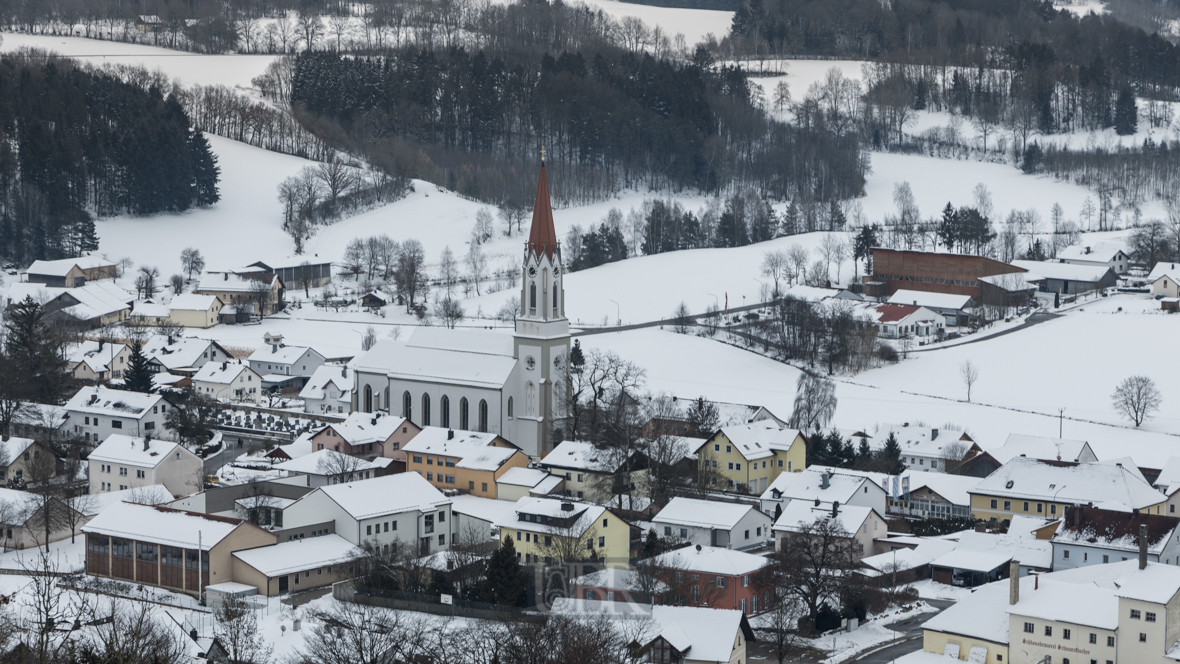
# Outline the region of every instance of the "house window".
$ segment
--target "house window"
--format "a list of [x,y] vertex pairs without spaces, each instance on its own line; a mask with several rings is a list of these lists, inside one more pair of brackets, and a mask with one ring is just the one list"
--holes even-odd
[[1037,513],[1043,513],[1043,503],[1037,503]]
[[746,575],[742,577],[741,583],[742,587],[748,587],[749,585],[749,575]]
[[1115,645],[1115,638],[1112,636],[1108,636],[1107,639],[1107,646],[1110,647],[1114,647]]
[[1004,508],[1003,506],[1004,511],[1011,511],[1011,502],[1009,501],[1004,501]]
[[1024,501],[1023,504],[1023,509],[1024,513],[1029,511],[1030,504],[1028,501]]
[[1104,564],[1109,563],[1109,555],[1103,555],[1103,561],[1102,561]]
[[717,576],[715,579],[715,586],[721,588],[728,588],[728,581],[727,577]]
[[419,464],[423,463],[422,456],[420,455],[413,455],[413,462]]
[[487,492],[488,490],[488,485],[485,481],[483,484],[482,482],[482,489],[481,487],[482,492]]
[[683,538],[687,538],[688,536],[688,532],[687,528],[681,528],[680,531],[680,537]]
[[[459,428],[465,430],[469,430],[468,403],[466,397],[462,397],[460,400],[459,409]],[[403,433],[407,433],[404,430]]]
[[1069,551],[1070,550],[1067,549],[1063,550],[1063,559],[1069,559]]
[[488,428],[488,406],[486,400],[480,400],[478,408],[478,416],[479,432],[487,432]]
[[514,411],[513,407],[514,405],[513,398],[509,396],[507,404],[507,417],[511,419],[514,415]]
[[1147,641],[1147,637],[1145,633],[1139,633],[1139,642],[1144,643]]
[[145,471],[137,468],[136,473],[136,477],[139,479],[144,479],[146,476]]
[[1052,635],[1052,626],[1046,625],[1044,629],[1044,636],[1051,637]]
[[123,476],[127,476],[128,474],[128,469],[125,467],[120,467],[118,475]]
[[664,534],[667,538],[672,536],[672,528],[669,526],[665,526],[664,529]]
[[1146,612],[1145,617],[1145,622],[1156,622],[1156,614],[1153,612]]
[[408,420],[412,420],[412,397],[408,391],[403,393],[403,408],[402,417]]
[[1089,636],[1089,643],[1092,644],[1097,644],[1097,635],[1094,633],[1090,633]]
[[1071,636],[1071,630],[1069,629],[1063,629],[1062,638],[1065,640],[1070,640]]
[[1134,609],[1130,609],[1130,619],[1141,619],[1141,614],[1140,610]]
[[119,429],[123,428],[122,427],[122,422],[118,420],[112,420],[112,428]]

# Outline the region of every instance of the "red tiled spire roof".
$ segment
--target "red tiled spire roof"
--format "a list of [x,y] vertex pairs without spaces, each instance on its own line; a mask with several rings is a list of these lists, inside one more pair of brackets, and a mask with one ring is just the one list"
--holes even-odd
[[557,246],[557,239],[553,219],[544,161],[542,161],[534,205],[533,215],[528,245],[528,251],[532,254],[539,256],[544,253],[552,260],[554,251]]

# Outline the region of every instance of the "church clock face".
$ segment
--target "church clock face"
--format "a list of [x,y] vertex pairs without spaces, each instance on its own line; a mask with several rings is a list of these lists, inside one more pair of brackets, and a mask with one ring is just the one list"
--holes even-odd
[[554,276],[556,276],[560,274],[561,270],[560,266],[555,266],[553,272]]
[[528,356],[525,361],[525,365],[527,370],[531,371],[535,369],[536,363],[536,359],[532,356]]
[[528,272],[528,273],[530,277],[535,277],[537,272],[536,267],[529,267]]

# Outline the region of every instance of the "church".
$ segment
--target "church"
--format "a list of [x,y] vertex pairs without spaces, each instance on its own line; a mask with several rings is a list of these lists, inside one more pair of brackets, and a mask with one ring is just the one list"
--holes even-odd
[[354,411],[402,416],[421,426],[437,426],[499,434],[534,458],[544,457],[553,447],[555,419],[563,416],[561,385],[570,348],[569,322],[565,315],[562,260],[554,225],[545,167],[542,159],[529,236],[523,256],[520,306],[513,334],[420,326],[405,341],[384,339],[352,361],[356,383]]

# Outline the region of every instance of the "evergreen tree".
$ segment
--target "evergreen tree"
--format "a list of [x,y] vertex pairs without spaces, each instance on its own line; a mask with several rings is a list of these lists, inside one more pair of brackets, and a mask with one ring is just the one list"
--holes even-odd
[[782,514],[782,503],[780,502],[776,504],[773,522],[777,522]]
[[1043,155],[1043,151],[1037,142],[1032,142],[1026,148],[1023,154],[1021,166],[1022,171],[1029,174],[1040,172]]
[[829,204],[829,210],[828,215],[830,231],[838,231],[843,229],[846,224],[846,218],[842,209],[837,201],[833,199]]
[[1134,92],[1129,86],[1125,86],[1120,91],[1115,104],[1115,114],[1114,123],[1117,135],[1130,135],[1137,132],[1138,112]]
[[743,246],[748,243],[746,226],[743,216],[734,210],[732,206],[727,206],[727,208],[720,216],[717,229],[717,247],[734,247]]
[[220,172],[217,162],[217,157],[213,153],[207,139],[203,133],[194,129],[190,132],[189,141],[189,149],[192,162],[193,181],[196,189],[195,202],[197,206],[209,206],[219,201],[218,183]]
[[149,393],[153,390],[152,373],[149,368],[149,361],[142,351],[142,344],[136,340],[132,345],[132,352],[128,366],[123,375],[124,389],[137,392]]
[[796,202],[792,200],[788,205],[784,214],[781,230],[782,235],[792,235],[800,233],[800,211]]
[[4,346],[6,359],[15,366],[14,374],[19,378],[20,386],[16,392],[23,400],[46,404],[58,404],[64,401],[72,380],[65,357],[64,347],[66,340],[58,330],[51,327],[45,318],[46,312],[30,295],[23,300],[9,306],[4,323]]
[[855,467],[862,470],[872,470],[874,459],[874,454],[869,445],[866,438],[862,438],[856,452],[856,463]]
[[571,349],[569,361],[571,367],[579,371],[585,364],[585,360],[583,352],[580,346],[580,340],[576,339]]
[[649,529],[643,543],[640,558],[643,559],[648,559],[661,554],[664,550],[663,543],[656,533],[654,529]]
[[521,607],[525,606],[527,599],[527,579],[524,570],[517,560],[517,555],[512,537],[505,537],[502,544],[489,558],[484,577],[477,590],[478,600],[499,605]]
[[865,265],[866,275],[872,275],[872,249],[879,244],[876,225],[865,225],[859,230],[855,238],[853,247],[854,267],[854,275],[860,260],[865,260]]
[[88,213],[83,212],[83,218],[74,225],[74,240],[78,252],[84,254],[97,251],[99,244],[94,218]]
[[948,251],[953,251],[958,241],[959,231],[959,217],[957,212],[949,201],[942,212],[942,217],[939,223],[937,233],[939,237]]
[[892,431],[887,438],[880,454],[879,472],[886,473],[892,475],[899,475],[904,472],[905,467],[901,460],[901,448],[894,433]]

